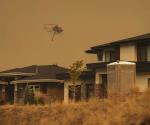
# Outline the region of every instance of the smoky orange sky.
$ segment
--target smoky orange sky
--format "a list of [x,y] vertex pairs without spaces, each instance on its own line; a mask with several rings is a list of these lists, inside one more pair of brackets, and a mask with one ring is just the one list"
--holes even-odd
[[[99,44],[133,36],[139,35],[150,32],[150,0],[0,0],[0,70],[31,65],[35,65],[56,64],[67,67],[74,61],[83,59],[85,63],[97,61],[95,55],[86,54],[84,51],[90,47]],[[61,25],[64,29],[64,33],[56,36],[52,43],[50,34],[43,30],[43,25],[48,23],[55,23]]]

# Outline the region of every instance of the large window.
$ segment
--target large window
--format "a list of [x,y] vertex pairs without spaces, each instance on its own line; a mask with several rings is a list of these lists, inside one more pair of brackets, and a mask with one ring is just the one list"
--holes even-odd
[[150,61],[150,45],[138,45],[137,48],[137,55],[138,61],[142,62],[149,61]]
[[103,59],[103,52],[101,51],[97,53],[97,55],[98,61],[102,61]]
[[147,52],[148,48],[147,50],[147,45],[140,45],[142,46],[138,46],[138,61],[145,62],[143,61],[147,61]]
[[40,90],[40,86],[38,85],[28,85],[28,88],[31,90],[33,90],[33,92],[39,92]]
[[116,61],[116,55],[115,51],[105,51],[105,62],[111,62]]

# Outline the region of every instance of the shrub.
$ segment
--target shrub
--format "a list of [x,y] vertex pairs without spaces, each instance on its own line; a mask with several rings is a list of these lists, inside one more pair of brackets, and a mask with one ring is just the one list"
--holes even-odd
[[35,95],[33,89],[28,89],[30,88],[26,87],[25,94],[24,103],[27,104],[36,104],[36,100]]
[[3,106],[0,106],[0,125],[150,125],[150,92],[148,91],[142,94],[138,94],[138,96],[133,96],[131,95],[120,97],[105,99],[92,99],[87,102],[81,102],[65,104],[57,103],[53,103],[50,105],[34,106],[36,105],[16,106],[7,105]]

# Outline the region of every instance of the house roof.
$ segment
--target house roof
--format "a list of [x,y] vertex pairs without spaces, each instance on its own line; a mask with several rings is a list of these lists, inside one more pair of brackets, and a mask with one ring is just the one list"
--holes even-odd
[[0,75],[1,76],[6,75],[6,73],[9,77],[9,73],[11,75],[15,73],[18,73],[15,75],[28,74],[32,74],[32,75],[21,78],[18,80],[15,80],[19,82],[20,79],[21,83],[23,80],[26,81],[34,81],[32,80],[36,81],[34,80],[39,81],[37,80],[41,81],[43,78],[43,81],[47,80],[51,81],[50,80],[54,81],[55,78],[55,81],[58,81],[56,77],[57,74],[65,73],[68,72],[68,69],[57,65],[35,65],[31,66],[20,68],[13,69],[1,72]]
[[16,68],[8,70],[7,70],[0,72],[1,73],[10,73],[16,72],[20,73],[18,72],[23,73],[35,73],[36,66],[37,67],[39,66],[36,65],[31,65],[33,66],[29,66],[21,68]]
[[150,33],[148,33],[146,34],[137,36],[124,39],[111,42],[104,44],[99,44],[101,45],[91,47],[91,49],[86,51],[88,53],[95,53],[94,49],[95,50],[103,47],[114,45],[119,45],[123,43],[142,43],[144,41],[150,42],[146,40],[149,40],[150,38]]

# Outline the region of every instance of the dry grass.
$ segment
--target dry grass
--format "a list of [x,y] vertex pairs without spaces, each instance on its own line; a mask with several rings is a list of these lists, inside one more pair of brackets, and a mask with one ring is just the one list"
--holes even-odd
[[150,125],[150,92],[148,91],[143,94],[137,95],[139,94],[134,94],[127,97],[111,97],[113,98],[103,100],[93,99],[88,102],[71,103],[67,104],[61,104],[57,103],[53,104],[50,106],[47,105],[43,106],[19,106],[15,105],[11,106],[12,105],[2,106],[0,108],[0,125]]

